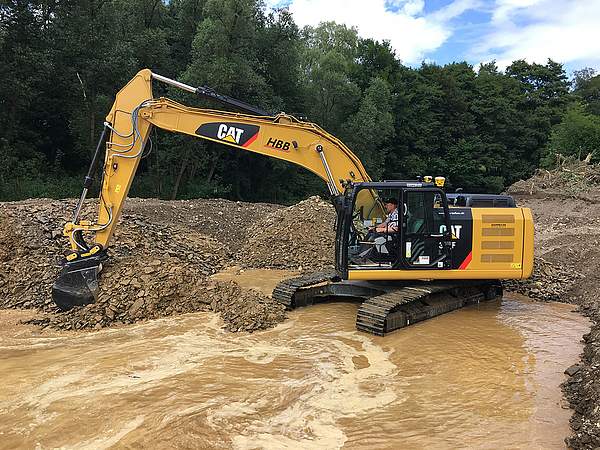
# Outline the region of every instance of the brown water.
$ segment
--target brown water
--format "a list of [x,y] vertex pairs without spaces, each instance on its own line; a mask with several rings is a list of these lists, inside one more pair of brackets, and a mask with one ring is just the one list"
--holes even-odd
[[356,304],[326,304],[291,312],[290,319],[275,329],[250,335],[232,334],[221,330],[218,317],[207,312],[92,333],[62,336],[0,335],[0,448],[8,448],[208,448],[456,448],[562,448],[571,411],[561,408],[560,383],[564,380],[563,369],[577,361],[581,349],[580,338],[590,325],[567,305],[533,303],[509,298],[460,310],[379,338],[354,331]]

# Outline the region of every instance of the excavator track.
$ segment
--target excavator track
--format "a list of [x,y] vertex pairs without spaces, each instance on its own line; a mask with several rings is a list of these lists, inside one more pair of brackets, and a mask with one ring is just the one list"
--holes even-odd
[[410,325],[481,301],[492,299],[502,294],[501,285],[497,282],[471,283],[426,283],[403,287],[384,294],[372,297],[363,302],[358,310],[356,325],[357,329],[379,336],[383,336],[387,333]]
[[326,282],[339,281],[339,278],[334,271],[321,271],[285,280],[278,284],[273,291],[272,296],[274,299],[286,306],[286,308],[291,309],[301,306],[307,306],[304,304],[298,304],[296,297],[296,294],[300,289],[320,284]]
[[473,304],[501,296],[502,288],[498,281],[483,281],[465,280],[454,282],[414,282],[403,285],[364,283],[354,283],[341,280],[333,271],[314,273],[282,281],[277,285],[272,294],[273,298],[283,304],[289,309],[310,305],[330,299],[343,300],[358,300],[362,302],[358,310],[356,324],[357,329],[379,336],[424,320]]

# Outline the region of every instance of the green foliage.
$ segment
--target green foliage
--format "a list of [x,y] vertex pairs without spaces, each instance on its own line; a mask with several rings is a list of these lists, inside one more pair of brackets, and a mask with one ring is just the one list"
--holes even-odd
[[303,31],[304,39],[303,69],[306,97],[307,114],[310,120],[315,121],[332,133],[338,133],[342,124],[346,121],[351,111],[355,110],[360,96],[360,89],[351,77],[356,61],[358,42],[358,36],[355,30],[330,22],[320,24],[317,28],[308,27]]
[[567,110],[562,122],[554,127],[551,134],[548,151],[544,158],[543,162],[546,167],[553,167],[556,162],[556,156],[560,154],[564,156],[574,156],[580,159],[586,158],[588,154],[592,154],[591,162],[600,162],[600,117],[587,113],[582,104],[576,103]]
[[595,115],[600,115],[600,75],[596,74],[594,69],[586,68],[579,71],[574,71],[574,92],[583,104],[588,112]]
[[[404,67],[388,43],[360,38],[356,29],[330,22],[300,30],[287,9],[268,11],[260,0],[5,0],[0,3],[0,177],[0,201],[35,196],[76,196],[105,116],[118,89],[143,67],[194,85],[209,85],[217,90],[273,112],[283,111],[308,118],[343,140],[360,157],[373,179],[413,178],[420,175],[445,175],[453,186],[470,190],[499,192],[510,183],[532,174],[544,154],[544,163],[550,163],[554,152],[581,156],[598,149],[598,116],[600,112],[600,79],[591,68],[575,73],[572,92],[562,65],[550,60],[545,65],[516,61],[502,73],[493,62],[476,69],[463,61],[446,65],[425,64],[417,68]],[[326,193],[324,183],[304,169],[279,161],[178,135],[157,132],[152,135],[153,152],[141,162],[130,194],[165,198],[220,197],[243,200],[289,203],[315,193]],[[192,106],[216,108],[221,106],[157,85],[155,95],[165,95]]]
[[344,126],[343,133],[344,141],[359,157],[373,179],[378,179],[384,174],[386,157],[389,150],[390,140],[394,133],[394,122],[391,110],[391,91],[388,84],[380,78],[374,78],[371,82],[363,96],[357,112],[350,117]]

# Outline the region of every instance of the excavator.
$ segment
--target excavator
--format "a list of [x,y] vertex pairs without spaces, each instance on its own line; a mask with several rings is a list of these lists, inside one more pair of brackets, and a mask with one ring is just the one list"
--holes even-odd
[[[62,269],[52,288],[54,303],[63,310],[96,302],[99,288],[98,279],[133,179],[153,127],[190,136],[293,163],[309,170],[325,181],[336,211],[335,270],[307,274],[283,281],[276,286],[271,296],[290,309],[333,299],[359,301],[356,328],[380,336],[406,326],[468,305],[495,298],[503,294],[500,280],[529,278],[533,270],[533,221],[530,209],[516,207],[512,198],[506,196],[475,194],[445,194],[443,177],[426,176],[416,180],[372,181],[359,158],[342,142],[317,125],[284,113],[274,114],[205,87],[194,87],[144,69],[137,73],[118,93],[104,124],[104,128],[85,179],[82,193],[70,221],[64,226],[64,236],[69,239],[70,248],[62,262]],[[209,99],[241,112],[193,108],[163,97],[155,98],[152,91],[153,81]],[[104,156],[97,217],[95,221],[81,219],[81,210],[101,160]],[[397,205],[395,224],[386,214]],[[383,232],[373,233],[373,227],[384,228]]]

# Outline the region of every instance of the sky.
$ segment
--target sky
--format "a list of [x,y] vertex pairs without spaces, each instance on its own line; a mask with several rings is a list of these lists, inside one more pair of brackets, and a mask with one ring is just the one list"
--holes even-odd
[[289,7],[298,26],[315,25],[323,21],[333,21],[357,28],[360,36],[381,41],[388,40],[403,63],[412,66],[420,65],[422,61],[443,64],[454,61],[466,61],[476,66],[480,63],[495,60],[500,68],[504,68],[516,59],[524,59],[529,62],[546,63],[548,58],[564,63],[569,72],[590,66],[600,72],[600,0],[265,0],[268,7]]

